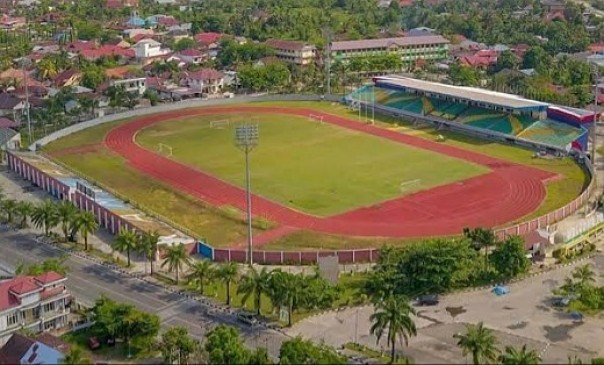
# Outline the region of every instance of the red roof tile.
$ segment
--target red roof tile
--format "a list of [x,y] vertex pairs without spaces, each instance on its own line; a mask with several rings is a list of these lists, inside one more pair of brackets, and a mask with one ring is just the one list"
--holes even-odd
[[64,279],[64,276],[61,275],[53,271],[50,271],[43,274],[36,276],[34,279],[44,285],[57,281]]
[[309,46],[307,43],[298,41],[282,40],[274,39],[270,39],[266,41],[266,45],[272,48],[279,49],[296,51],[300,51],[305,47]]
[[18,277],[13,279],[13,283],[8,288],[9,291],[14,293],[20,295],[36,291],[42,289],[36,283],[32,281],[31,277]]
[[177,53],[180,55],[192,57],[197,57],[202,56],[202,52],[196,49],[192,48],[188,48]]
[[0,128],[15,128],[19,126],[19,123],[18,123],[7,118],[1,117],[0,118]]
[[201,70],[193,72],[185,72],[185,77],[190,79],[199,80],[213,80],[220,79],[224,77],[222,73],[214,69],[201,69]]
[[212,44],[210,43],[215,43],[220,40],[223,36],[223,34],[212,32],[205,32],[207,33],[202,33],[195,35],[194,39],[199,43],[201,43],[207,45]]

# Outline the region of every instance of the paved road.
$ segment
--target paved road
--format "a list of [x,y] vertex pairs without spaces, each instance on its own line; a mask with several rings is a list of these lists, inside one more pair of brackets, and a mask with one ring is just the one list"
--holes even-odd
[[[145,311],[156,314],[160,317],[163,327],[182,326],[188,328],[190,334],[200,340],[206,332],[218,324],[224,323],[238,327],[244,337],[246,343],[251,347],[266,346],[270,355],[277,358],[281,343],[288,338],[280,332],[260,327],[251,328],[237,322],[233,315],[215,310],[194,300],[186,298],[144,281],[127,276],[103,266],[75,256],[71,256],[65,261],[70,270],[67,283],[68,288],[77,299],[85,303],[93,303],[102,293],[119,302],[130,303]],[[62,255],[58,250],[36,242],[32,235],[11,231],[1,231],[0,236],[0,266],[13,270],[21,262],[27,264]]]

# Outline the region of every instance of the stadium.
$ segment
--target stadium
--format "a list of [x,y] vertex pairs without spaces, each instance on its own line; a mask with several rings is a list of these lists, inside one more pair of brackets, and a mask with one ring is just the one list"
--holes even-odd
[[[255,246],[254,261],[260,263],[309,263],[325,255],[337,254],[341,262],[374,261],[379,244],[398,244],[420,238],[459,235],[464,227],[485,226],[495,228],[500,236],[511,234],[526,235],[557,222],[586,204],[593,189],[589,163],[583,157],[588,145],[588,130],[595,117],[592,112],[555,106],[510,95],[386,75],[340,99],[303,96],[271,96],[194,102],[85,122],[38,141],[41,154],[9,154],[9,168],[61,199],[72,199],[82,209],[93,211],[102,225],[114,233],[123,228],[146,231],[157,228],[167,241],[194,242],[192,250],[217,261],[246,260],[244,214],[246,206],[243,155],[233,144],[235,127],[244,123],[259,125],[259,143],[251,154]],[[148,222],[156,219],[165,223],[155,226]]]

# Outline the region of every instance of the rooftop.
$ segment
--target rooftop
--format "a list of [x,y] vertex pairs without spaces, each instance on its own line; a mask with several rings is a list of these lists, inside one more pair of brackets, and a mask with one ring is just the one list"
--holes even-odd
[[298,41],[286,40],[270,39],[266,41],[266,45],[272,48],[288,50],[295,51],[300,51],[304,49],[304,48],[308,48],[315,49],[315,46],[304,42]]
[[363,49],[385,48],[394,47],[401,47],[414,45],[433,44],[446,44],[450,43],[447,39],[439,35],[422,35],[418,36],[414,36],[391,38],[371,39],[347,41],[340,41],[332,42],[330,50],[333,51],[356,50]]
[[374,81],[384,84],[399,87],[428,92],[466,99],[498,106],[518,109],[547,107],[549,104],[531,100],[515,95],[491,91],[477,88],[449,85],[403,77],[397,76],[374,77]]
[[39,276],[17,276],[11,279],[1,282],[0,283],[0,311],[15,307],[20,304],[18,300],[12,293],[19,295],[32,292],[43,289],[41,283],[43,282],[48,283],[65,279],[64,277],[54,272],[50,272]]

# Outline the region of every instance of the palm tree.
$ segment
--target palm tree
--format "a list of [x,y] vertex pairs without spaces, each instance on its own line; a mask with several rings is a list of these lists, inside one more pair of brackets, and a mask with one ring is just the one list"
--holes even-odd
[[243,294],[241,301],[242,304],[246,303],[249,297],[253,294],[254,296],[254,308],[259,316],[261,313],[261,296],[264,294],[268,294],[271,274],[264,267],[259,273],[253,266],[241,279],[237,291],[238,294]]
[[300,275],[295,275],[287,273],[283,278],[283,282],[281,288],[285,297],[289,315],[288,316],[288,327],[292,327],[293,312],[295,307],[301,299],[304,293],[304,277]]
[[88,239],[89,235],[94,233],[99,227],[99,226],[93,213],[89,212],[84,212],[77,214],[75,219],[77,223],[75,224],[78,228],[79,232],[84,240],[85,250],[88,251]]
[[3,200],[0,204],[0,208],[2,212],[6,218],[6,222],[10,224],[13,222],[13,218],[16,212],[17,205],[17,201],[12,199],[5,199],[7,200]]
[[190,260],[189,255],[186,250],[183,244],[176,244],[166,249],[166,254],[164,260],[161,265],[162,268],[167,266],[169,272],[175,272],[176,278],[176,285],[180,284],[179,283],[179,274],[182,270],[185,265],[189,265]]
[[510,346],[506,346],[504,353],[500,354],[498,358],[499,362],[503,365],[533,365],[538,364],[542,361],[540,357],[535,350],[528,350],[524,344],[520,350]]
[[470,353],[472,354],[473,364],[478,365],[484,362],[491,362],[495,360],[497,356],[496,339],[491,329],[483,327],[483,322],[479,322],[477,325],[470,324],[466,325],[466,335],[458,334],[453,335],[458,341],[457,345],[463,350],[463,355],[466,356]]
[[31,219],[34,224],[37,228],[44,228],[45,236],[49,236],[50,229],[57,225],[59,221],[59,218],[57,212],[57,206],[50,200],[45,200],[44,202],[34,208],[31,215]]
[[231,300],[231,296],[230,289],[231,283],[236,281],[238,277],[238,266],[233,262],[228,262],[221,265],[220,266],[216,273],[216,277],[226,285],[226,304],[230,305]]
[[61,364],[64,365],[77,365],[86,364],[84,365],[92,364],[92,362],[89,358],[85,356],[81,348],[77,347],[73,347],[67,355],[62,359]]
[[22,228],[26,228],[27,226],[27,220],[30,215],[33,211],[33,204],[29,202],[25,201],[21,201],[19,202],[18,202],[15,208],[15,214],[20,218],[19,227]]
[[370,333],[376,336],[378,344],[382,336],[387,332],[387,341],[390,346],[391,354],[391,364],[395,359],[395,347],[398,338],[406,346],[408,345],[409,337],[418,335],[416,327],[411,315],[415,315],[415,311],[410,304],[408,299],[404,297],[394,295],[390,296],[376,304],[375,312],[370,317],[371,324]]
[[130,266],[131,264],[131,251],[136,249],[138,238],[135,232],[127,229],[122,228],[114,241],[113,245],[114,249],[121,253],[126,252],[127,254],[127,265]]
[[204,288],[215,275],[215,269],[212,263],[208,260],[202,259],[201,261],[197,261],[190,265],[191,273],[187,276],[188,282],[194,285],[198,290],[199,288],[200,295],[204,295]]
[[137,246],[137,251],[142,255],[149,261],[150,265],[150,274],[153,275],[154,271],[154,261],[155,261],[158,248],[159,234],[156,232],[147,232],[142,235],[139,239]]
[[57,206],[56,210],[58,218],[61,228],[61,230],[64,236],[65,242],[67,242],[69,238],[70,229],[69,229],[72,222],[74,218],[78,211],[76,207],[71,202],[67,201],[61,201]]
[[579,287],[583,288],[595,282],[595,274],[589,264],[588,264],[577,267],[572,273],[572,278],[578,281]]
[[485,268],[488,268],[488,252],[489,248],[495,245],[497,241],[497,239],[493,231],[489,229],[479,227],[474,229],[466,228],[463,229],[464,236],[472,241],[472,243],[477,250],[484,248],[485,250]]

